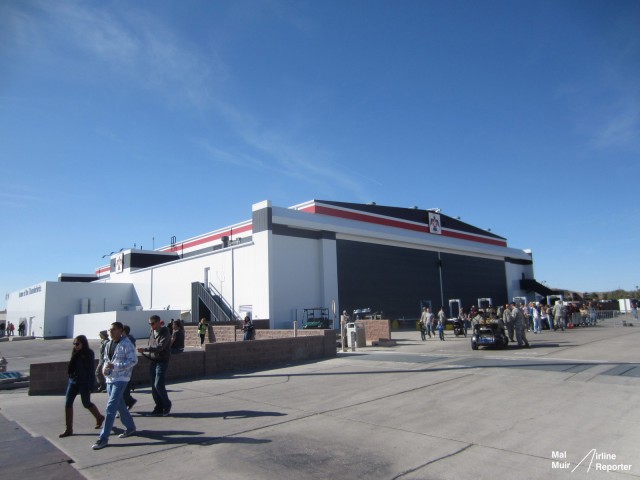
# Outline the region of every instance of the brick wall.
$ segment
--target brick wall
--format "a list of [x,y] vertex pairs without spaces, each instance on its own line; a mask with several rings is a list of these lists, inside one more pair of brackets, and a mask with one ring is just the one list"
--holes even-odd
[[209,343],[222,343],[235,342],[242,339],[242,332],[237,329],[235,325],[217,325],[211,327],[212,333]]
[[357,320],[356,323],[364,326],[365,330],[366,345],[370,345],[374,342],[377,342],[381,340],[391,340],[391,324],[390,320]]
[[[299,337],[293,338],[293,330],[256,330],[256,334],[266,332],[280,332],[281,337],[247,342],[246,341],[205,343],[205,349],[186,351],[180,354],[172,355],[167,374],[168,380],[176,380],[196,378],[228,371],[265,368],[284,363],[305,361],[336,356],[336,332],[329,330],[317,330],[304,333],[298,331]],[[64,394],[67,383],[67,361],[50,363],[30,364],[30,375],[29,395]],[[146,385],[150,384],[149,369],[149,360],[145,357],[138,356],[138,363],[134,368],[132,379],[135,385]],[[228,327],[235,330],[233,326]]]
[[[210,375],[221,372],[263,368],[267,366],[323,358],[336,355],[336,336],[334,331],[325,331],[329,333],[285,338],[277,338],[245,342],[225,343],[214,343],[206,345],[205,370],[206,374]],[[331,343],[331,348],[327,348],[326,342]]]

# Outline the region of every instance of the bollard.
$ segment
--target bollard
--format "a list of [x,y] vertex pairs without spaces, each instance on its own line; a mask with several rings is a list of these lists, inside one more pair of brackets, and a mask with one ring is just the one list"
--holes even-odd
[[293,324],[294,333],[294,337],[297,337],[297,321],[294,321]]
[[346,338],[346,323],[344,318],[341,318],[341,350],[342,352],[346,352],[346,346],[345,342]]
[[355,331],[351,331],[350,333],[351,341],[352,351],[356,351],[356,333]]

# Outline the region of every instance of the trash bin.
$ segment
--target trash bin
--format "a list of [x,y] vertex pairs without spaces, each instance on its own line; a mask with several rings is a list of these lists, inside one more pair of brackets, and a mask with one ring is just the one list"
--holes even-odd
[[357,324],[356,322],[347,323],[346,331],[347,337],[347,345],[350,349],[352,346],[352,331],[355,335],[356,341],[356,348],[362,348],[366,346],[365,329],[363,325]]

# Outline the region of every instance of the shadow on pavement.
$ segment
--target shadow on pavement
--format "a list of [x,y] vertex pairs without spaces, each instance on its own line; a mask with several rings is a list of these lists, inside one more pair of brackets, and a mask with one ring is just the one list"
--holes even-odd
[[[150,440],[145,442],[128,442],[124,443],[110,442],[108,447],[125,447],[151,445],[211,445],[227,443],[230,444],[259,444],[270,443],[272,440],[260,439],[256,439],[245,437],[220,437],[202,436],[205,432],[182,430],[139,430],[129,439],[145,439]],[[124,430],[114,428],[114,434],[122,433]]]

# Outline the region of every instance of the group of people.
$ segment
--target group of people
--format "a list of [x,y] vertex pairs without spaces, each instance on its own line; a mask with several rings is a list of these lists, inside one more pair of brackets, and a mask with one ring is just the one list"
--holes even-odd
[[420,319],[420,327],[422,341],[426,341],[427,337],[431,338],[433,333],[434,338],[437,330],[440,341],[445,341],[444,332],[446,328],[446,315],[442,306],[437,315],[437,321],[435,316],[429,307],[424,307]]
[[[125,428],[118,438],[126,438],[136,433],[136,426],[130,410],[137,401],[130,396],[132,371],[138,360],[137,352],[148,358],[152,392],[155,407],[149,415],[158,416],[166,416],[170,414],[172,405],[166,390],[165,381],[172,349],[181,347],[173,347],[179,339],[182,330],[182,350],[184,346],[184,331],[180,320],[173,323],[173,333],[156,314],[149,318],[150,333],[147,347],[136,347],[136,342],[128,327],[120,322],[113,322],[108,331],[99,332],[102,339],[98,370],[94,372],[95,355],[89,346],[86,336],[80,335],[73,339],[72,353],[68,366],[68,382],[65,397],[65,431],[59,435],[61,438],[73,435],[73,403],[79,393],[83,406],[91,412],[96,421],[95,428],[100,430],[99,436],[92,448],[97,451],[107,446],[110,434],[117,414]],[[108,398],[104,416],[91,401],[91,392],[103,378]]]
[[[15,336],[15,325],[11,322],[2,322],[0,325],[0,336],[4,335],[9,336]],[[26,336],[26,323],[24,320],[19,323],[18,330],[18,336]]]
[[[506,328],[510,342],[517,342],[518,346],[529,348],[529,343],[525,333],[532,330],[534,334],[541,333],[544,325],[555,331],[559,329],[563,331],[567,328],[569,311],[567,305],[561,301],[557,301],[552,308],[547,305],[531,302],[527,305],[518,305],[514,302],[500,307],[496,310],[490,309],[484,312],[473,306],[468,312],[461,308],[458,316],[465,338],[467,334],[468,328],[485,321],[485,318],[496,318],[501,325]],[[422,341],[425,341],[435,335],[437,330],[440,341],[444,341],[444,334],[447,319],[443,306],[435,316],[426,305],[423,310],[419,321]],[[596,316],[595,309],[591,304],[579,310],[585,324],[596,325]]]

